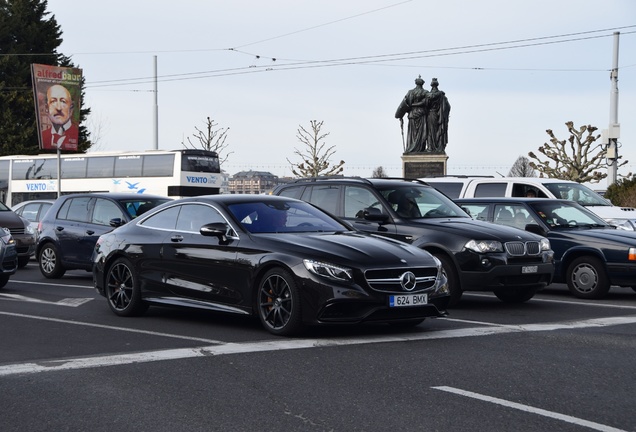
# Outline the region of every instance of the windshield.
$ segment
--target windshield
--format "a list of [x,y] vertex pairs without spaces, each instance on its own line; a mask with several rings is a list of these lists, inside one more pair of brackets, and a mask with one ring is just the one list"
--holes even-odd
[[307,203],[298,201],[255,201],[244,203],[230,204],[228,208],[235,218],[251,233],[309,232],[321,232],[348,231],[349,229],[338,221],[322,211]]
[[434,188],[413,184],[403,186],[380,189],[378,190],[391,205],[394,211],[401,217],[406,219],[429,218],[463,217],[470,218],[458,205]]
[[576,183],[545,183],[544,185],[556,198],[574,201],[584,206],[611,206],[611,203],[595,192],[582,184]]
[[587,227],[591,226],[598,227],[610,227],[605,221],[586,209],[575,203],[554,202],[547,199],[545,202],[534,202],[530,204],[540,218],[548,225],[552,228],[569,228],[581,226]]

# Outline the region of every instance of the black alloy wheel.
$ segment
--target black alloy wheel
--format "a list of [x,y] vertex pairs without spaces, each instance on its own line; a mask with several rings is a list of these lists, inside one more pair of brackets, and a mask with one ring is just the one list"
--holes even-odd
[[117,315],[126,317],[142,315],[148,308],[148,304],[143,301],[137,278],[134,272],[132,263],[127,258],[119,258],[109,267],[106,276],[106,285],[105,289],[110,309]]
[[258,314],[261,322],[266,329],[272,334],[282,336],[291,336],[299,333],[302,328],[299,293],[293,278],[289,272],[280,268],[275,268],[270,270],[264,275],[259,284],[257,298]]

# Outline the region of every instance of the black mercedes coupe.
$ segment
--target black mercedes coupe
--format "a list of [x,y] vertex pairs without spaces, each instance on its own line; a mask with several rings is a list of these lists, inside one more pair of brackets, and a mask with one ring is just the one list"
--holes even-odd
[[142,315],[150,305],[187,306],[233,313],[258,316],[264,327],[273,334],[289,336],[299,334],[305,325],[380,322],[403,326],[415,326],[428,317],[444,316],[449,297],[448,285],[439,261],[427,252],[408,244],[359,232],[311,204],[291,198],[266,195],[231,195],[227,194],[178,199],[162,205],[99,238],[93,256],[93,285],[107,300],[111,310],[119,316]]

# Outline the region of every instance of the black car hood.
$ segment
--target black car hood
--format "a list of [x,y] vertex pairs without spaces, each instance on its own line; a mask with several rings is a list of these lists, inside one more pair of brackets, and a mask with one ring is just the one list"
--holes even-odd
[[576,238],[584,240],[595,240],[601,242],[605,242],[610,241],[626,245],[636,246],[636,232],[609,228],[568,228],[564,229],[552,230],[548,235],[549,238],[552,233],[559,234],[565,237]]
[[436,230],[463,237],[471,237],[476,240],[519,241],[517,240],[532,241],[541,240],[541,236],[516,228],[478,220],[474,220],[470,218],[448,218],[446,219],[434,219],[432,220],[422,219],[411,221],[412,226],[424,225]]
[[25,226],[23,219],[18,215],[12,211],[0,211],[0,227],[5,227],[11,229],[11,230],[16,229],[23,229]]
[[262,243],[263,247],[273,251],[280,251],[284,250],[306,258],[319,257],[328,260],[331,254],[337,262],[348,261],[361,265],[373,257],[373,265],[378,266],[398,266],[403,267],[406,263],[410,266],[435,266],[435,260],[427,253],[413,246],[392,240],[354,232],[335,233],[298,234],[291,233],[261,234],[252,236],[256,243]]

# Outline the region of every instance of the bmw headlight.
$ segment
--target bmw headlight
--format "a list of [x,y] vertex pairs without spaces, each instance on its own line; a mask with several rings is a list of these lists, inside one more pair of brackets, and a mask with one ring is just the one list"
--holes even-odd
[[305,259],[303,262],[307,270],[319,276],[341,282],[353,282],[353,277],[352,271],[351,269],[313,260]]
[[634,224],[628,219],[607,219],[606,222],[611,225],[616,226],[618,230],[619,229],[631,231],[635,231]]
[[547,251],[551,249],[550,241],[546,238],[542,238],[540,241],[540,245],[541,251]]
[[498,241],[490,240],[471,240],[465,244],[465,248],[479,253],[492,252],[502,252],[503,250],[502,243]]

